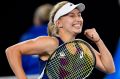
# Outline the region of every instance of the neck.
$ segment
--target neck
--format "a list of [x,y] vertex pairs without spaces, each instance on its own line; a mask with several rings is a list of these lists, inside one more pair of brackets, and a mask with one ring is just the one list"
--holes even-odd
[[68,42],[71,41],[75,39],[76,35],[68,33],[60,32],[59,31],[59,35],[62,41],[63,40],[64,42]]

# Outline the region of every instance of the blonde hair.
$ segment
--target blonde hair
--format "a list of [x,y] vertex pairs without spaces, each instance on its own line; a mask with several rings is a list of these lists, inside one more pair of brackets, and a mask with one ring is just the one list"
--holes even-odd
[[62,1],[58,3],[57,3],[53,8],[50,13],[49,21],[48,26],[48,35],[51,36],[59,36],[58,32],[59,33],[58,27],[54,24],[53,20],[56,13],[61,7],[67,3],[69,2],[67,1]]

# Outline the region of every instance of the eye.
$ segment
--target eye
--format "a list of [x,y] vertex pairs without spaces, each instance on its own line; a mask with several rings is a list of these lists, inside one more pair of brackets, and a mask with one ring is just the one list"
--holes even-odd
[[74,14],[68,14],[69,17],[74,17]]

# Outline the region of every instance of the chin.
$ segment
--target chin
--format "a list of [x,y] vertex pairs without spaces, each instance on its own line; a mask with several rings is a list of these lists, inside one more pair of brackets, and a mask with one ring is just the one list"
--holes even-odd
[[82,31],[82,29],[80,29],[75,32],[77,33],[81,33]]
[[76,35],[80,33],[81,33],[81,31],[77,31],[73,33],[75,33],[75,35]]
[[81,33],[82,31],[82,29],[77,29],[73,31],[75,32],[74,33],[75,35]]

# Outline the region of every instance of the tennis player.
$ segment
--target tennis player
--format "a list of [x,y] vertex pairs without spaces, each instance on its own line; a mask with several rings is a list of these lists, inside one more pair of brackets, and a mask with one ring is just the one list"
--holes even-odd
[[[7,48],[6,51],[7,58],[10,65],[10,66],[15,74],[17,78],[18,79],[27,79],[26,75],[22,67],[21,60],[21,55],[26,54],[36,54],[40,56],[40,60],[41,59],[47,62],[47,61],[49,57],[53,52],[60,44],[74,40],[77,34],[81,33],[83,25],[83,19],[81,15],[81,12],[84,11],[85,7],[86,6],[82,3],[80,3],[76,5],[70,2],[66,1],[62,1],[62,2],[57,3],[54,7],[50,14],[49,24],[48,29],[49,36],[44,36],[38,37],[34,39],[29,40],[19,43],[18,43]],[[92,29],[86,29],[84,33],[85,36],[89,39],[95,43],[99,50],[100,51],[98,51],[93,48],[91,49],[94,51],[96,58],[96,68],[97,68],[102,71],[107,73],[111,73],[115,72],[115,69],[113,60],[112,56],[110,52],[107,48],[97,32],[95,28],[90,28]],[[43,79],[47,79],[48,78],[44,75],[43,74]]]

